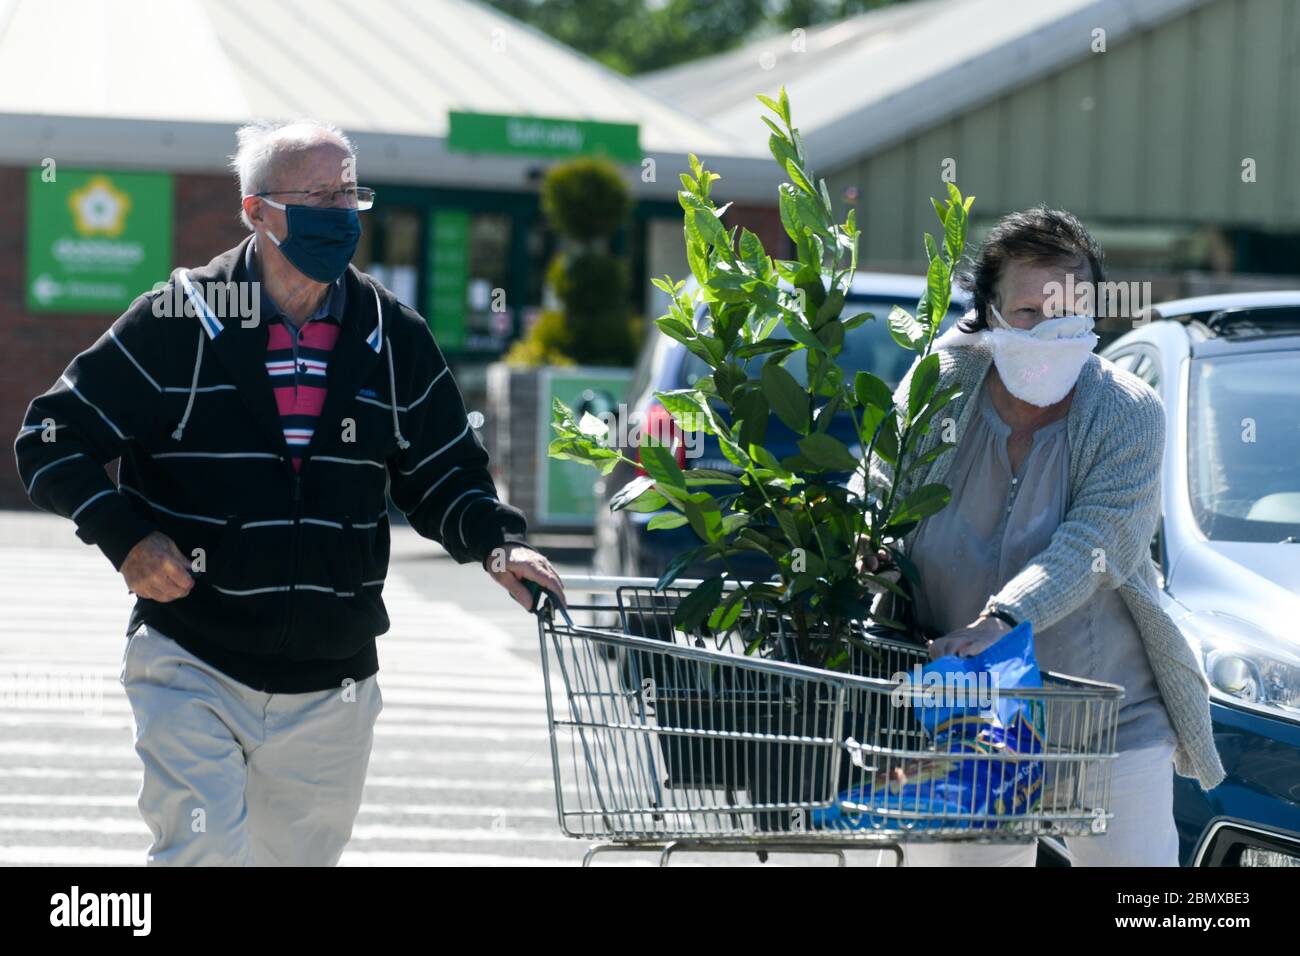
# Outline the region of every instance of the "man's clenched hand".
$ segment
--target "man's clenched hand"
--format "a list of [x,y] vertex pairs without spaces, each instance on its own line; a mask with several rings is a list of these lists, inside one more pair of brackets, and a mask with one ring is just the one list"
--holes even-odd
[[533,581],[554,594],[563,606],[564,602],[563,586],[559,577],[545,557],[526,545],[506,545],[500,553],[495,552],[486,559],[484,565],[494,580],[508,591],[517,602],[528,611],[533,607],[533,597],[523,583],[524,579]]
[[136,544],[128,554],[120,569],[130,592],[140,597],[161,602],[169,602],[187,595],[195,584],[188,563],[172,539],[160,531],[155,531]]

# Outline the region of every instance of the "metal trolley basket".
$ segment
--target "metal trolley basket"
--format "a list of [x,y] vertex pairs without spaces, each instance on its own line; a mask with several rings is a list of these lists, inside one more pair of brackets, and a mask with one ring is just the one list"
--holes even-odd
[[[900,705],[898,674],[929,661],[925,648],[860,627],[857,633],[870,650],[853,652],[852,674],[800,665],[778,617],[770,656],[747,655],[739,639],[674,629],[672,612],[697,582],[687,581],[657,592],[652,579],[565,576],[566,592],[600,595],[606,603],[569,604],[567,611],[542,595],[537,610],[559,823],[565,835],[593,842],[582,864],[607,851],[659,851],[662,866],[678,851],[834,854],[844,866],[844,850],[890,850],[901,865],[903,841],[1027,842],[1044,835],[1075,836],[1104,832],[1121,687],[1045,672],[1042,688],[997,691],[1002,698],[1018,699],[1042,730],[1040,745],[1031,754],[994,744],[975,749],[945,745],[924,732],[911,706]],[[980,808],[935,807],[924,786],[963,764],[981,779],[1007,779],[1019,772],[1028,783],[1010,807],[990,799]],[[765,609],[746,607],[741,619],[762,617]],[[574,615],[592,618],[591,624],[575,624]]]

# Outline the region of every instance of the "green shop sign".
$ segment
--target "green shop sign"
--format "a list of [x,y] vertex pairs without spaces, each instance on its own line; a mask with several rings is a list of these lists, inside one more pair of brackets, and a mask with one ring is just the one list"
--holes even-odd
[[466,210],[436,210],[429,219],[428,272],[426,319],[441,349],[456,351],[464,346],[466,335],[467,288],[469,272],[470,215]]
[[449,115],[448,149],[459,152],[480,152],[541,157],[569,157],[583,155],[603,154],[614,160],[630,163],[641,162],[638,125],[584,120],[451,111]]
[[26,293],[27,309],[40,312],[122,312],[136,297],[170,274],[172,251],[172,177],[166,173],[104,172],[59,169],[51,180],[41,168],[29,170]]

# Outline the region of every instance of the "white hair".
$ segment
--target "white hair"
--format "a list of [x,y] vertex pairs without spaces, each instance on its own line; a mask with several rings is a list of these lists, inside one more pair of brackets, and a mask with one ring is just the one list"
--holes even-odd
[[[296,160],[303,152],[325,144],[336,145],[346,150],[355,165],[355,147],[343,131],[332,124],[309,118],[300,118],[287,121],[256,120],[239,128],[236,134],[238,145],[236,152],[230,158],[231,167],[238,177],[241,198],[270,189],[283,166]],[[252,231],[253,225],[241,206],[240,219]]]

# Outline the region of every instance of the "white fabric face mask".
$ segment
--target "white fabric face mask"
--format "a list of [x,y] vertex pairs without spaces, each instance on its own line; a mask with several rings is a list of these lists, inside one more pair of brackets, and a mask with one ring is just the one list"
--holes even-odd
[[989,307],[1001,327],[989,330],[989,338],[997,371],[1010,393],[1017,398],[1035,406],[1046,407],[1062,400],[1074,385],[1085,362],[1099,341],[1093,332],[1094,320],[1088,316],[1066,316],[1045,320],[1029,331],[1011,327],[991,303]]

